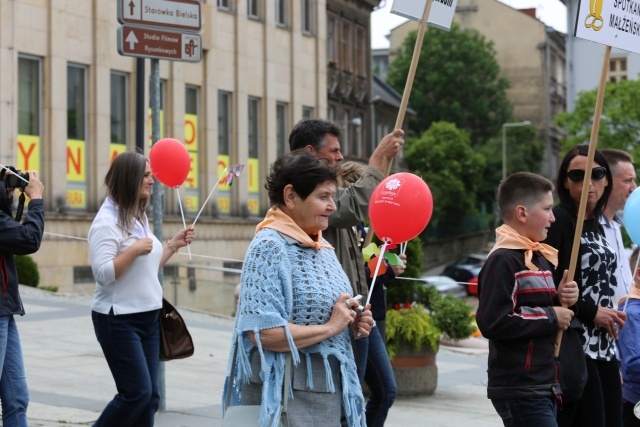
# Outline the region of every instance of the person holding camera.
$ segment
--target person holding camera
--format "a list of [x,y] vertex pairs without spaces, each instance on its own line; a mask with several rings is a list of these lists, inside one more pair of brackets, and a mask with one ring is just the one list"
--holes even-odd
[[[8,426],[27,426],[26,412],[29,401],[29,395],[20,340],[14,316],[25,314],[18,287],[19,280],[14,259],[14,255],[25,255],[34,253],[39,249],[44,231],[44,209],[42,197],[44,186],[38,177],[38,172],[32,171],[19,175],[29,179],[27,184],[17,177],[18,172],[8,171],[8,167],[0,172],[0,243],[0,283],[2,287],[2,295],[0,303],[0,400],[2,404],[2,422]],[[18,222],[22,212],[17,214],[17,221],[12,215],[13,194],[17,186],[29,197],[28,212],[23,222]]]

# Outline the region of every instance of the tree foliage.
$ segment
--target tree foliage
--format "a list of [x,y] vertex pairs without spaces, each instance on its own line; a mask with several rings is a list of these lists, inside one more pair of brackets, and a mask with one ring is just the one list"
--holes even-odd
[[[633,155],[635,159],[640,159],[640,146],[638,142],[640,138],[640,109],[637,102],[640,98],[640,80],[621,80],[615,83],[607,83],[604,97],[603,108],[598,135],[598,148],[616,148],[624,150]],[[576,144],[589,143],[592,126],[597,94],[597,89],[580,93],[576,101],[574,111],[562,113],[556,116],[555,121],[557,125],[565,128],[566,136],[562,141],[563,153]]]
[[477,213],[477,193],[482,177],[485,165],[485,158],[472,148],[468,132],[458,129],[454,124],[445,122],[436,122],[418,137],[408,138],[405,147],[405,158],[407,165],[412,172],[422,177],[428,185],[432,193],[434,208],[433,215],[429,226],[445,223],[450,220],[458,224],[465,216]]
[[[503,122],[507,122],[511,115],[512,107],[506,95],[506,90],[509,86],[508,80],[499,76],[499,67],[492,44],[476,31],[463,30],[455,22],[449,32],[433,29],[427,31],[422,47],[411,94],[410,105],[417,112],[417,116],[410,124],[410,129],[419,134],[429,128],[433,122],[444,121],[455,123],[457,127],[469,131],[474,145],[479,142],[483,142],[498,132]],[[399,49],[395,60],[390,64],[387,78],[387,82],[401,93],[404,89],[418,32],[413,31],[407,37]]]

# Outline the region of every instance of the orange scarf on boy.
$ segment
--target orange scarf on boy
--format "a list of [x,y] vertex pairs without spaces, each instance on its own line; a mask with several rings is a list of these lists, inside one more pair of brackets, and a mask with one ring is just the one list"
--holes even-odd
[[333,247],[322,242],[322,234],[320,230],[314,236],[318,240],[314,240],[307,234],[285,213],[276,207],[271,207],[267,213],[264,220],[256,226],[256,235],[262,228],[271,228],[294,239],[300,243],[307,245],[317,250],[319,250],[323,248],[334,249]]
[[490,253],[500,248],[511,249],[522,249],[526,250],[525,254],[525,264],[531,271],[539,271],[538,267],[534,265],[532,261],[533,251],[538,251],[551,263],[557,267],[558,263],[557,249],[545,244],[538,242],[534,242],[518,233],[514,228],[504,224],[496,229],[497,239],[496,243]]

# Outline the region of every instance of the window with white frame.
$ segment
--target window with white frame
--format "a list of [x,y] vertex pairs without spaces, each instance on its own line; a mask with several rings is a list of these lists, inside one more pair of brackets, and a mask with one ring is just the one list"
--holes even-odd
[[18,133],[22,135],[31,135],[40,136],[41,100],[41,69],[42,63],[39,58],[32,57],[20,56],[18,60]]
[[314,108],[309,106],[303,106],[302,109],[302,118],[305,119],[313,118],[314,116]]
[[254,19],[260,19],[260,0],[247,0],[247,4],[248,8],[247,13],[249,18]]
[[218,94],[218,155],[230,155],[231,135],[231,92],[219,91]]
[[276,128],[277,150],[277,157],[280,157],[287,152],[288,139],[287,136],[287,129],[289,128],[287,119],[288,115],[288,104],[283,102],[277,102],[276,107]]
[[110,81],[111,118],[110,122],[111,138],[109,142],[119,144],[126,144],[127,138],[127,127],[128,107],[127,103],[128,97],[128,75],[122,72],[112,71]]
[[248,158],[258,158],[259,154],[260,125],[260,98],[254,97],[249,97],[248,106],[248,125],[249,129],[248,140]]
[[312,17],[313,17],[312,10],[312,0],[301,0],[301,9],[302,15],[301,24],[302,32],[305,34],[311,34],[313,30]]
[[228,11],[231,10],[231,0],[217,0],[217,4],[219,9],[226,10]]
[[288,0],[275,0],[276,10],[276,24],[279,26],[286,27],[288,23]]

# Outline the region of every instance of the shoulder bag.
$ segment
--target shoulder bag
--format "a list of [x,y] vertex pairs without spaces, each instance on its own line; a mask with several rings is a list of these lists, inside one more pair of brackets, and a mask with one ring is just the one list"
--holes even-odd
[[176,359],[182,359],[192,356],[194,352],[194,346],[192,338],[181,315],[178,312],[173,305],[163,298],[163,305],[160,312],[160,361],[166,361]]
[[[223,427],[254,427],[259,425],[259,421],[261,405],[242,405],[230,406],[230,402],[232,390],[232,383],[234,378],[238,344],[236,344],[232,361],[232,366],[229,378],[227,382],[226,408],[222,424]],[[283,396],[279,427],[289,427],[288,414],[288,399],[291,382],[292,366],[292,358],[291,353],[287,353],[285,361],[285,373],[283,385]]]

